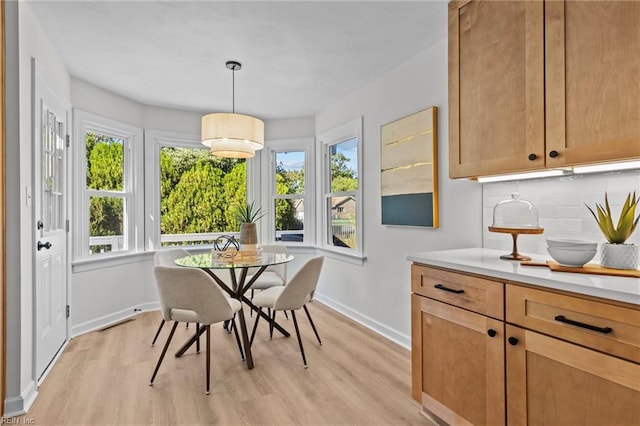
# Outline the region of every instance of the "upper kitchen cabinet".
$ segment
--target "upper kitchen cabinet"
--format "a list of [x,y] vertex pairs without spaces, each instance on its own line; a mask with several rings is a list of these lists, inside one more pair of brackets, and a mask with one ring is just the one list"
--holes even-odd
[[[545,3],[546,139],[547,153],[546,166],[551,167],[628,159],[640,157],[640,2],[628,1],[615,2],[611,1],[593,2],[572,1],[560,2],[552,1]],[[557,157],[550,156],[555,150]]]
[[450,178],[469,177],[640,158],[640,19],[640,2],[529,1],[525,2],[455,1],[449,4],[449,44]]
[[466,177],[544,168],[544,8],[542,2],[530,2],[452,1],[449,5],[449,144],[450,178]]

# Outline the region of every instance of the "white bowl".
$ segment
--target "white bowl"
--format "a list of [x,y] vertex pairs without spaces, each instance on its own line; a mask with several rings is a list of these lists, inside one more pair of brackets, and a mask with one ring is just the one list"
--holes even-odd
[[553,259],[557,261],[560,265],[572,267],[580,267],[590,261],[595,256],[597,249],[595,248],[588,250],[576,250],[560,247],[548,247],[547,250]]
[[558,247],[576,250],[597,250],[597,244],[598,243],[584,240],[570,239],[546,239],[548,247]]

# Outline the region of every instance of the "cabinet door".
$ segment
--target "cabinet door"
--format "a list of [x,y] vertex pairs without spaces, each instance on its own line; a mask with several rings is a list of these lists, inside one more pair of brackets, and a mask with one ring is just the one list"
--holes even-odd
[[466,177],[544,168],[544,158],[544,14],[542,1],[507,1],[503,2],[479,1],[454,1],[449,4],[449,132],[450,178]]
[[[545,4],[546,97],[547,119],[546,145],[548,167],[635,158],[640,158],[640,2],[628,1],[552,1]],[[558,154],[555,158],[548,155],[553,151]]]
[[534,332],[508,325],[506,329],[507,341],[507,423],[514,426],[527,424],[548,426],[557,425],[637,425],[640,418],[640,365]]
[[413,398],[422,403],[423,407],[450,424],[499,425],[504,424],[505,419],[504,392],[504,326],[503,322],[474,313],[414,294],[412,294],[412,390]]

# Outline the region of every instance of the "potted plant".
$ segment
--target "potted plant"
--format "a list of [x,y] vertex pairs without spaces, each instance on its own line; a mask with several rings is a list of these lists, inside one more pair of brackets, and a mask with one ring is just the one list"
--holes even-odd
[[243,249],[255,249],[257,244],[257,235],[256,222],[265,215],[260,207],[256,205],[255,201],[243,204],[236,206],[235,212],[235,217],[240,223],[240,235],[239,240],[240,244]]
[[619,269],[636,269],[638,265],[640,251],[640,247],[633,244],[627,244],[625,243],[635,230],[638,224],[640,218],[640,214],[636,216],[635,211],[640,199],[636,198],[636,192],[628,194],[616,224],[614,222],[608,200],[607,194],[605,192],[605,207],[596,203],[596,211],[587,205],[587,207],[594,217],[606,239],[608,243],[603,244],[601,255],[601,265],[605,267]]

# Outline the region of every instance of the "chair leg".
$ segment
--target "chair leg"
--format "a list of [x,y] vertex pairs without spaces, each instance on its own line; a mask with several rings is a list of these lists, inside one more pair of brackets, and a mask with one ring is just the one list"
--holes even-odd
[[[253,300],[254,296],[254,290],[252,287],[251,292],[251,294],[250,299]],[[254,309],[250,309],[250,317],[252,316],[253,310]]]
[[240,338],[237,328],[237,325],[235,319],[235,314],[231,321],[231,326],[234,332],[237,344],[240,352],[241,358],[243,360],[245,360],[245,357]]
[[156,341],[165,323],[165,321],[166,320],[162,319],[160,324],[155,335],[153,340],[151,344],[151,347],[154,347]]
[[189,323],[188,322],[184,323],[186,324],[185,327],[187,330],[189,327]]
[[296,318],[295,313],[292,309],[291,313],[295,328],[297,336],[298,341],[300,348],[303,360],[304,366],[304,368],[307,368],[307,364],[305,355],[301,338]]
[[200,334],[199,332],[200,328],[200,324],[198,323],[196,323],[196,333],[197,337],[196,344],[196,353],[200,353]]
[[276,316],[276,310],[273,310],[272,316],[271,313],[271,309],[269,309],[269,315],[271,319],[270,324],[270,330],[269,328],[270,334],[270,340],[272,340],[273,332],[274,325]]
[[283,311],[286,318],[288,321],[289,318],[286,310],[284,311]]
[[206,381],[206,394],[209,395],[210,393],[210,325],[206,325]]
[[262,307],[259,307],[257,314],[256,320],[254,323],[253,329],[250,338],[249,345],[251,346],[253,342],[256,332],[258,323],[261,315],[262,309]]
[[172,338],[177,327],[179,321],[175,321],[173,326],[168,337],[162,352],[156,366],[149,384],[149,386],[152,386],[154,380],[165,355]]
[[321,339],[320,338],[310,314],[306,305],[303,305],[304,310],[311,325],[317,339],[320,345],[322,345]]

